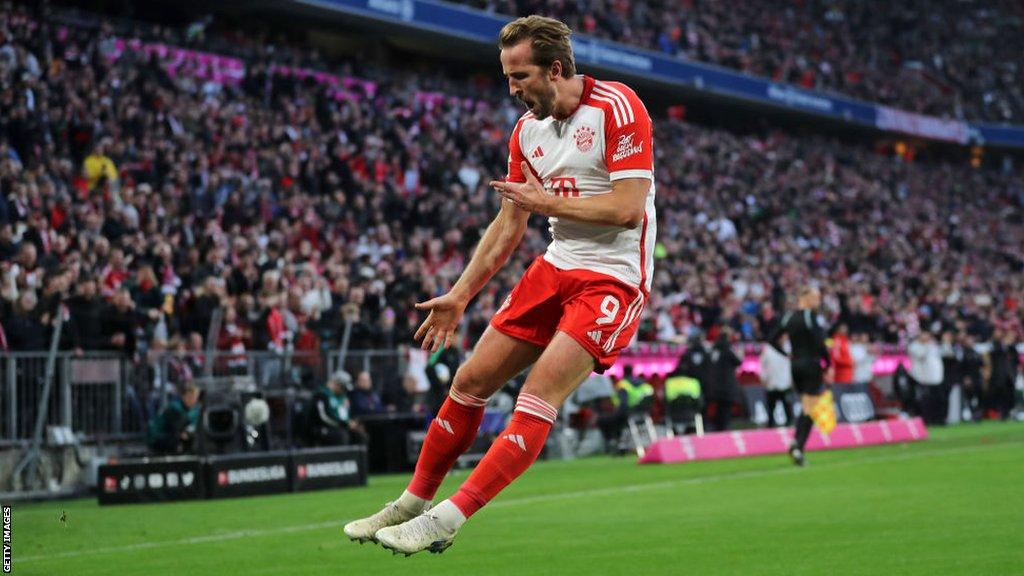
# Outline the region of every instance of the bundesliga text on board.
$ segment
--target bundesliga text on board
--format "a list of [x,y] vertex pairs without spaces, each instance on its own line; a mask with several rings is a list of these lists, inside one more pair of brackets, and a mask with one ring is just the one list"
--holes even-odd
[[3,547],[3,573],[11,573],[12,569],[12,550],[11,546],[12,540],[12,532],[11,528],[12,522],[12,510],[10,506],[2,505]]

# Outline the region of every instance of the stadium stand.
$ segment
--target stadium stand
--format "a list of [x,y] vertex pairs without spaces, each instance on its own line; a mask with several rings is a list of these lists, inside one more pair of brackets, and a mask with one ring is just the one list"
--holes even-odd
[[[22,8],[5,13],[0,58],[3,107],[0,177],[5,326],[12,323],[39,331],[66,296],[72,312],[66,347],[136,352],[141,343],[200,348],[214,308],[223,303],[236,310],[221,336],[224,349],[279,349],[290,332],[297,347],[337,344],[345,312],[357,318],[351,348],[386,348],[407,341],[417,319],[411,303],[442,291],[453,282],[497,202],[484,183],[504,172],[505,138],[519,112],[500,88],[439,75],[356,67],[354,61],[328,63],[308,49],[270,49],[235,41],[232,55],[211,52],[187,30],[115,30],[97,19],[75,25],[33,18]],[[919,162],[820,137],[782,133],[740,134],[661,117],[657,132],[660,241],[655,292],[641,339],[680,342],[695,330],[728,323],[747,341],[761,338],[787,291],[811,278],[823,283],[831,320],[843,316],[878,341],[903,342],[920,328],[960,327],[986,342],[996,330],[1019,333],[1022,319],[1022,181],[1019,169],[991,170],[944,162]],[[541,219],[535,219],[523,247],[471,309],[471,341],[482,329],[512,282],[546,243]],[[22,332],[8,332],[10,348],[23,348]],[[97,317],[113,338],[89,331]]]
[[940,13],[934,3],[918,0],[879,4],[847,0],[813,0],[785,3],[763,0],[729,3],[701,0],[638,2],[627,0],[464,0],[460,3],[493,12],[516,16],[537,13],[559,18],[584,34],[650,49],[681,58],[708,62],[808,88],[829,90],[926,114],[948,118],[1020,123],[1024,117],[1024,89],[1019,81],[1024,65],[1021,28],[1024,23],[1024,6],[1011,0],[995,2],[967,1],[944,4]]

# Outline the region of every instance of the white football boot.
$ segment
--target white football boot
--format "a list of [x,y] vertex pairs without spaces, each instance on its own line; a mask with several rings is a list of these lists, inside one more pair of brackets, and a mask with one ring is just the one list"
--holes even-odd
[[383,547],[390,550],[395,554],[404,554],[408,556],[424,550],[438,554],[443,552],[453,544],[453,540],[458,530],[447,527],[433,511],[429,511],[401,524],[380,529],[375,536],[377,542]]
[[350,540],[357,541],[362,544],[368,541],[377,542],[375,534],[383,528],[398,525],[416,517],[430,508],[430,502],[426,503],[421,510],[409,510],[400,506],[397,501],[387,503],[382,510],[366,518],[355,520],[346,524],[343,529],[344,533]]

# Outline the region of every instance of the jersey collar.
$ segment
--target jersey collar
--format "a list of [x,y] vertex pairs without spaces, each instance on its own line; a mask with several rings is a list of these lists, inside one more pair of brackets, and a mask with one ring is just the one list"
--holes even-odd
[[580,99],[575,108],[566,116],[564,120],[559,120],[562,122],[567,122],[572,118],[579,109],[581,105],[589,100],[595,81],[592,77],[585,75],[581,75],[584,83],[583,90],[581,94]]

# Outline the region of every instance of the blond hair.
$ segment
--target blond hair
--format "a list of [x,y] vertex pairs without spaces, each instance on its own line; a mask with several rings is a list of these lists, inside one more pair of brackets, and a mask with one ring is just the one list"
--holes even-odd
[[571,43],[571,28],[558,20],[536,15],[532,15],[514,20],[503,27],[499,36],[499,46],[503,49],[510,48],[528,39],[531,43],[533,63],[542,68],[548,68],[556,61],[560,61],[562,68],[562,78],[572,78],[576,72],[575,63]]

